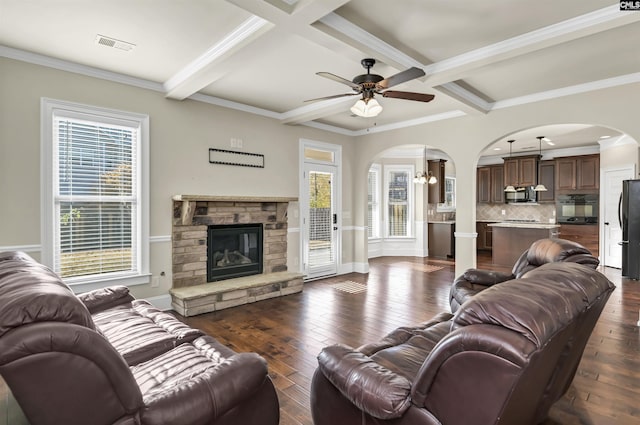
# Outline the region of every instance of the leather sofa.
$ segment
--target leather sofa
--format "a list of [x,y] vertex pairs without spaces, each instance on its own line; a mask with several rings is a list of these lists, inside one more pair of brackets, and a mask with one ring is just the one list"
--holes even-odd
[[541,423],[547,416],[549,409],[569,388],[593,328],[615,286],[602,274],[592,268],[576,263],[556,262],[542,265],[515,279],[493,285],[466,301],[454,314],[443,312],[427,322],[415,326],[398,328],[379,341],[355,349],[341,344],[325,347],[318,356],[318,366],[312,379],[311,394],[312,415],[315,425],[353,424],[434,425],[525,425]]
[[544,264],[555,262],[571,262],[585,265],[595,269],[599,266],[599,259],[593,256],[589,250],[575,242],[557,238],[548,238],[535,241],[519,258],[514,265],[510,273],[479,269],[469,269],[456,279],[450,289],[450,301],[451,311],[455,313],[461,304],[481,291],[495,284],[520,277],[529,271]]
[[228,425],[247,424],[276,425],[279,421],[279,404],[274,387],[267,373],[267,364],[263,358],[254,353],[236,353],[213,338],[189,327],[143,300],[135,300],[126,287],[115,287],[94,291],[77,296],[49,269],[22,252],[0,252],[0,372],[31,425],[99,425],[103,424],[132,425]]

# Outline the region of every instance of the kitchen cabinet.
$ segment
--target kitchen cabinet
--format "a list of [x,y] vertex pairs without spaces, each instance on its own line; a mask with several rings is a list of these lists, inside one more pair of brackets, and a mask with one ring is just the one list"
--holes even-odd
[[582,156],[578,156],[555,159],[556,169],[556,191],[561,192],[574,191],[591,192],[595,192],[599,190],[599,155],[586,155]]
[[491,200],[491,171],[490,167],[479,167],[477,170],[477,203],[489,203]]
[[578,225],[560,224],[560,230],[559,237],[563,239],[574,241],[580,244],[586,248],[597,258],[599,254],[599,226],[596,224]]
[[504,167],[501,165],[495,165],[493,166],[479,167],[477,170],[477,203],[504,203]]
[[491,203],[504,203],[504,190],[505,186],[504,181],[504,168],[501,164],[500,166],[491,166],[490,168],[491,178],[490,176],[491,192]]
[[455,226],[455,222],[451,221],[447,221],[443,222],[432,222],[428,223],[428,257],[451,258],[455,258],[455,242],[454,238]]
[[493,227],[488,225],[496,222],[476,222],[477,242],[476,246],[477,250],[485,250],[492,251],[492,245],[493,235],[492,233]]
[[446,160],[433,160],[428,162],[428,170],[431,174],[437,178],[437,182],[433,184],[429,184],[428,191],[428,203],[433,204],[437,204],[445,202],[445,164]]
[[547,191],[541,191],[537,193],[537,201],[540,203],[555,203],[555,168],[556,168],[554,160],[547,160],[545,161],[541,161],[539,165],[539,183],[544,185],[547,189]]
[[531,156],[509,157],[504,159],[504,185],[511,185],[515,187],[530,186],[537,184],[537,171],[539,155],[535,155]]

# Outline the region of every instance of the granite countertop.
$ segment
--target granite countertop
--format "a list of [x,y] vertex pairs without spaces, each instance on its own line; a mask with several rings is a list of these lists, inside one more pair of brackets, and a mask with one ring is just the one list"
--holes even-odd
[[429,224],[455,224],[455,220],[446,220],[444,221],[428,221]]
[[493,227],[516,228],[523,228],[544,229],[553,229],[561,227],[559,224],[530,222],[525,223],[519,222],[499,222],[497,223],[492,223],[487,225]]

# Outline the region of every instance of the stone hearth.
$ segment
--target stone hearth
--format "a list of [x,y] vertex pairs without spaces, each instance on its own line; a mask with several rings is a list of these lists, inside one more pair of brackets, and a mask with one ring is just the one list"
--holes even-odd
[[[187,316],[209,312],[270,298],[302,291],[302,274],[287,272],[287,213],[288,203],[298,198],[262,197],[232,197],[185,195],[173,196],[172,260],[173,270],[172,306],[178,313]],[[207,227],[213,224],[238,224],[240,223],[259,223],[263,225],[263,269],[261,274],[207,283]]]

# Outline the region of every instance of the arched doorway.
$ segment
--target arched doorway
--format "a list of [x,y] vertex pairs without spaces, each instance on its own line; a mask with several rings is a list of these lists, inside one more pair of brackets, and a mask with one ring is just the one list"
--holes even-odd
[[[521,223],[517,226],[538,226],[545,224],[557,226],[557,237],[578,241],[600,258],[601,264],[613,267],[620,267],[620,250],[618,243],[621,238],[620,226],[617,219],[617,205],[622,180],[637,176],[638,148],[637,142],[618,130],[596,125],[578,124],[556,124],[521,130],[506,135],[485,148],[478,162],[478,197],[476,205],[478,264],[486,264],[488,254],[493,264],[505,266],[519,253],[512,253],[508,261],[498,255],[492,245],[504,246],[504,242],[496,241],[492,229],[508,226],[505,222]],[[538,159],[534,184],[544,183],[548,191],[535,193],[534,203],[505,202],[504,196],[501,200],[499,186],[506,187],[512,183],[507,176],[509,172],[505,167],[531,157]],[[488,197],[480,194],[481,190],[487,191],[487,185],[494,189]]]
[[455,255],[455,244],[453,240],[455,225],[456,174],[453,162],[445,153],[428,145],[404,145],[385,150],[376,155],[369,165],[367,179],[367,203],[368,259],[383,256],[405,256],[424,257],[433,255],[433,241],[430,237],[429,229],[434,222],[447,223],[451,236],[448,246],[438,251],[440,256],[453,259]]

